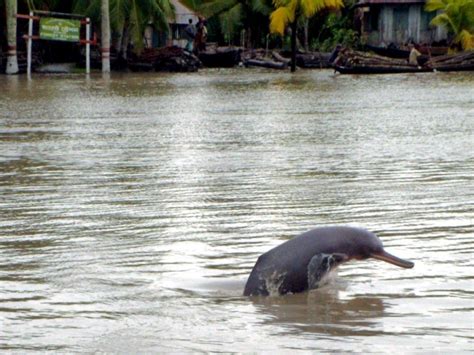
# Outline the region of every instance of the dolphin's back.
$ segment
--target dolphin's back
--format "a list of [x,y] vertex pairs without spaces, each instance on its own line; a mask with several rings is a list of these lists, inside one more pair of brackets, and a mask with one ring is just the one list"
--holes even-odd
[[244,295],[267,295],[275,293],[282,294],[290,292],[294,293],[305,291],[308,287],[308,276],[307,271],[308,265],[313,257],[318,254],[322,254],[345,253],[349,255],[357,243],[356,239],[360,238],[361,234],[367,234],[367,238],[378,238],[370,232],[360,229],[348,227],[321,227],[309,231],[297,236],[261,255],[258,259],[249,277],[244,290]]

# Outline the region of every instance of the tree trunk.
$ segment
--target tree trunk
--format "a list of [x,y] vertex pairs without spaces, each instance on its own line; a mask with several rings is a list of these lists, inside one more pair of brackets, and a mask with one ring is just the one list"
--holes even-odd
[[120,51],[123,59],[127,59],[128,57],[128,48],[130,41],[130,34],[129,30],[127,26],[124,26],[124,27],[121,44]]
[[296,47],[297,23],[297,19],[295,15],[295,19],[291,24],[291,72],[295,72],[296,70]]
[[101,0],[101,43],[102,49],[101,47],[102,61],[102,72],[106,73],[110,72],[110,40],[111,36],[110,31],[109,5],[109,0]]
[[304,27],[304,47],[305,51],[309,51],[309,19],[305,18]]
[[7,55],[6,74],[15,74],[19,71],[18,67],[17,52],[16,46],[17,42],[17,20],[15,16],[17,13],[17,0],[6,0],[6,14],[7,30],[7,34],[8,50]]
[[250,26],[249,25],[245,32],[246,36],[246,39],[245,48],[250,49],[252,48],[252,34]]
[[121,26],[121,30],[117,31],[118,36],[116,37],[115,38],[113,45],[116,49],[118,53],[118,57],[119,56],[121,55],[121,51],[122,43],[124,33],[124,29],[125,25]]

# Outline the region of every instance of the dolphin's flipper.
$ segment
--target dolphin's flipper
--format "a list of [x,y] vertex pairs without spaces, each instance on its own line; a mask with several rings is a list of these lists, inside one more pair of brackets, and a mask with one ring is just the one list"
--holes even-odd
[[321,286],[321,284],[325,276],[333,269],[341,263],[348,259],[347,255],[338,253],[332,254],[317,254],[313,256],[309,263],[307,268],[308,274],[308,289],[315,289]]

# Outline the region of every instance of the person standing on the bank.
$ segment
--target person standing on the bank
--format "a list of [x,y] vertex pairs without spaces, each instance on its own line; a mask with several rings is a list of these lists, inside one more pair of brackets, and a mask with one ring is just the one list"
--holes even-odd
[[191,52],[193,51],[193,44],[196,34],[196,29],[194,25],[192,23],[192,19],[189,19],[189,23],[188,24],[185,28],[184,32],[185,36],[185,38],[187,41],[185,48],[186,51]]
[[207,30],[205,18],[199,17],[199,22],[198,20],[196,34],[194,44],[196,53],[197,52],[206,51]]
[[410,52],[408,61],[410,65],[414,65],[417,66],[419,65],[418,58],[421,54],[417,49],[415,45],[411,44],[410,43],[409,48]]

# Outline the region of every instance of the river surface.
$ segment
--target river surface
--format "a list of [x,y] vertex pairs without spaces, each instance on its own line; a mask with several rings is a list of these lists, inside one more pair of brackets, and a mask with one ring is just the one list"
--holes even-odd
[[[115,74],[105,79],[101,75],[35,76],[28,82],[25,76],[0,77],[0,351],[25,353],[32,351],[148,353],[211,352],[292,352],[296,350],[338,353],[474,353],[474,73],[435,73],[377,76],[341,76],[328,70],[285,73],[261,70],[228,70],[205,70],[190,74]],[[406,270],[377,260],[355,261],[340,266],[338,276],[321,289],[295,295],[250,298],[242,296],[245,281],[259,255],[300,233],[322,225],[348,225],[364,227],[378,234],[389,252],[415,262],[415,268]]]

